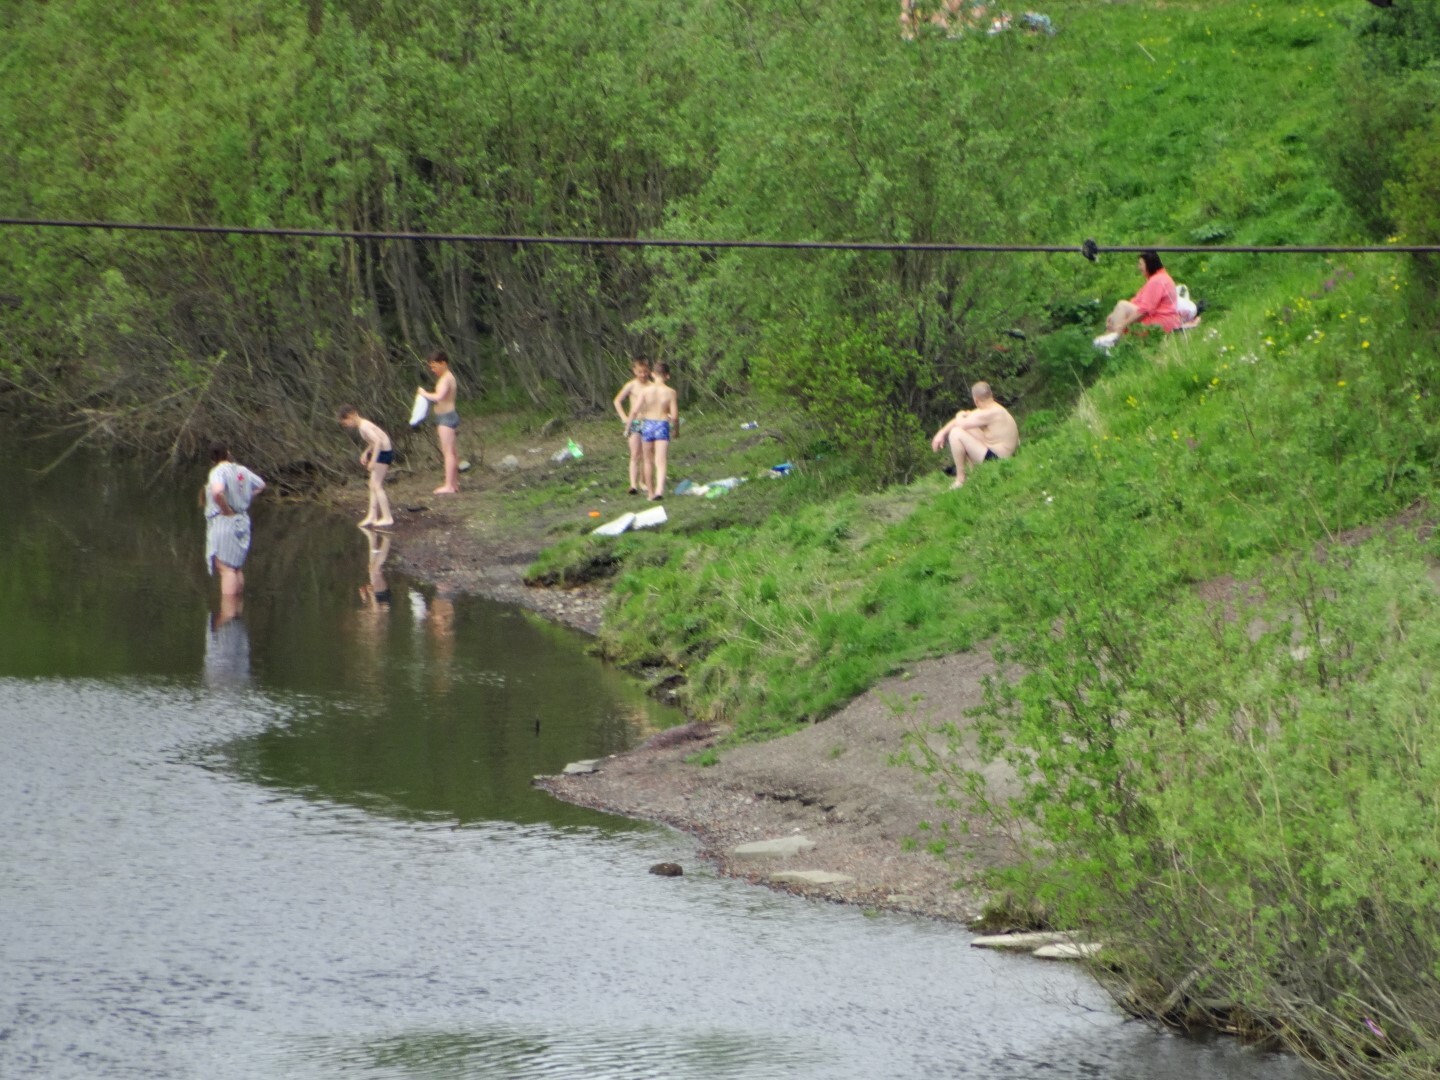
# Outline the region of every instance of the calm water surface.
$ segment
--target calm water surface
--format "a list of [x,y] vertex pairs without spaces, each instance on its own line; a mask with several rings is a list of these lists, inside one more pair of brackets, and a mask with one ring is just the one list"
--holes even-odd
[[[14,445],[0,494],[0,1076],[189,1078],[730,1077],[1078,1077],[1300,1079],[1295,1063],[1219,1041],[1186,1041],[1125,1022],[1076,969],[974,951],[955,927],[803,901],[717,878],[695,864],[690,843],[667,831],[566,806],[528,787],[531,775],[618,750],[675,719],[584,653],[584,641],[515,610],[474,599],[446,597],[373,564],[371,542],[356,529],[312,510],[261,498],[244,612],[227,619],[201,566],[203,537],[194,496],[202,475],[160,479],[133,465],[77,458],[37,481],[15,463],[42,450]],[[646,867],[664,859],[686,864],[684,879],[650,877]]]

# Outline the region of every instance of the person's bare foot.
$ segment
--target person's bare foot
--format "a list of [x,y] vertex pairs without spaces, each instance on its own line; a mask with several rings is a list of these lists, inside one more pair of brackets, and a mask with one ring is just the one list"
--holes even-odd
[[357,524],[357,526],[362,529],[372,527],[376,522],[372,519],[367,517],[361,520]]
[[372,528],[388,528],[393,527],[395,523],[393,519],[388,519],[384,520],[378,520],[372,523]]
[[963,479],[957,479],[951,484],[950,490],[955,490],[963,487],[965,482]]
[[457,494],[460,489],[443,486],[435,489],[432,493],[437,495],[450,494]]

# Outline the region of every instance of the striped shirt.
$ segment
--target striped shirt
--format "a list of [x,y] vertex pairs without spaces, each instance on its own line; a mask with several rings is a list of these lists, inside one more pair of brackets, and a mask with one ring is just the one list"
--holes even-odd
[[[264,490],[265,482],[257,474],[233,462],[223,461],[216,465],[209,474],[205,491],[206,543],[206,561],[208,573],[214,574],[214,560],[236,569],[242,567],[248,555],[251,537],[251,525],[248,509],[255,495]],[[233,513],[229,515],[222,514],[216,497],[217,487]]]

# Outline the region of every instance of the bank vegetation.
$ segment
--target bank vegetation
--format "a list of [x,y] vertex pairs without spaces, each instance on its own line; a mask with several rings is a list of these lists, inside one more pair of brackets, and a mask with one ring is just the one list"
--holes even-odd
[[[602,405],[637,352],[670,360],[690,408],[745,393],[771,411],[796,474],[723,522],[607,545],[577,534],[546,551],[533,573],[550,581],[614,575],[601,646],[615,659],[681,674],[689,709],[759,739],[823,717],[905,661],[994,641],[1018,679],[996,683],[980,721],[987,753],[1008,757],[1025,779],[1021,798],[988,808],[1036,839],[1034,858],[1008,884],[1104,942],[1136,1005],[1178,1023],[1209,1022],[1277,1036],[1341,1075],[1431,1076],[1440,1065],[1436,688],[1432,670],[1440,635],[1430,527],[1440,440],[1434,262],[1395,255],[1262,258],[1217,254],[1172,260],[1176,276],[1209,304],[1202,328],[1180,340],[1130,339],[1107,356],[1089,347],[1102,308],[1136,288],[1130,260],[884,253],[811,254],[201,238],[8,230],[1,234],[0,376],[13,398],[94,436],[184,455],[218,434],[263,467],[322,477],[347,450],[331,434],[332,405],[345,398],[378,415],[400,416],[424,351],[446,346],[484,407],[550,415]],[[478,232],[812,239],[1223,243],[1432,242],[1440,238],[1440,12],[1424,2],[1050,3],[1057,36],[899,36],[893,5],[866,3],[523,5],[448,0],[174,3],[144,20],[97,0],[64,0],[0,13],[0,195],[15,215]],[[924,468],[924,439],[981,376],[1022,414],[1023,451],[952,496]],[[934,764],[947,798],[985,797],[950,757]]]

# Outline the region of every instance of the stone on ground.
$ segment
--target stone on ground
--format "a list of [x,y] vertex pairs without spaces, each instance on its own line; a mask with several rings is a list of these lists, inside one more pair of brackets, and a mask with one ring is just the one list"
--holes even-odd
[[787,858],[813,849],[817,844],[802,835],[793,835],[780,838],[752,842],[739,845],[730,850],[731,857],[741,860],[761,860]]
[[1032,955],[1038,958],[1045,959],[1067,960],[1082,959],[1092,956],[1101,949],[1101,945],[1094,943],[1057,943],[1036,948]]
[[594,773],[598,771],[598,759],[587,759],[567,764],[563,770],[563,775],[580,775]]
[[980,936],[971,941],[971,947],[1021,951],[1032,951],[1037,948],[1049,945],[1068,943],[1074,940],[1075,935],[1068,932],[1042,931]]
[[854,878],[848,875],[821,870],[793,870],[777,872],[769,875],[769,880],[774,883],[785,884],[817,885],[818,886],[848,884],[853,882]]

